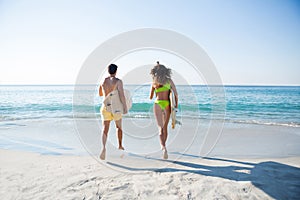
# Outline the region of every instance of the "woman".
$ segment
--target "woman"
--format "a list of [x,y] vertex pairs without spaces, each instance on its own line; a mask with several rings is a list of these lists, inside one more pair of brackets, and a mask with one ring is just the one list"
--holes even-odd
[[170,91],[174,92],[175,100],[175,105],[176,109],[178,106],[178,96],[176,88],[171,78],[171,69],[166,68],[164,65],[160,65],[157,61],[157,65],[152,69],[150,73],[152,76],[153,81],[150,94],[150,99],[152,99],[155,92],[156,98],[154,106],[154,111],[157,123],[160,133],[160,141],[163,152],[163,158],[167,160],[168,156],[166,145],[166,142],[168,134],[168,133],[167,129],[171,111],[170,105],[170,101],[169,97],[170,95]]

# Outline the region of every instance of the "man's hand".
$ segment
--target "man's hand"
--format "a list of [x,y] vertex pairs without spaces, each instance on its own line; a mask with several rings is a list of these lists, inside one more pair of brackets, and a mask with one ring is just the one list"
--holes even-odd
[[128,113],[127,106],[125,109],[124,107],[123,114],[127,114]]

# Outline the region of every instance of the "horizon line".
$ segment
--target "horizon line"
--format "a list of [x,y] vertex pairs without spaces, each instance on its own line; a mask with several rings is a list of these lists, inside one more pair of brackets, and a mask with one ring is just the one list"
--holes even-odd
[[[177,84],[175,85],[180,86],[189,86],[187,85],[194,86],[209,86],[213,87],[222,86],[233,86],[256,87],[262,86],[266,87],[270,86],[271,87],[299,87],[300,85],[300,84],[261,84],[222,84],[224,85],[216,84]],[[99,85],[97,84],[0,84],[0,87],[7,86],[73,86],[77,85],[86,86],[90,86]],[[128,86],[145,85],[151,85],[149,84],[123,84]]]

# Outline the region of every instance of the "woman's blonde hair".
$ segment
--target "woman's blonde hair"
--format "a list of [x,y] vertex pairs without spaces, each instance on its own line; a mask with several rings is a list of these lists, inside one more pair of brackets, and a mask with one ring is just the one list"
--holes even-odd
[[150,73],[152,76],[152,78],[154,82],[159,84],[162,85],[166,84],[171,78],[171,69],[167,68],[163,65],[159,64],[158,60],[157,63],[157,65],[153,67],[153,70],[152,68]]

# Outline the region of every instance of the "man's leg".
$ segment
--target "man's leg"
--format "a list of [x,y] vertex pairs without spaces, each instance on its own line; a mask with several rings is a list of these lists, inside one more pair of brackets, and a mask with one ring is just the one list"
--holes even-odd
[[117,134],[119,146],[118,148],[121,150],[124,150],[124,147],[122,145],[122,134],[123,136],[122,129],[122,119],[115,121]]
[[110,121],[103,121],[103,126],[102,141],[102,151],[100,155],[100,159],[103,160],[105,160],[106,149],[106,145],[107,137],[109,129]]

